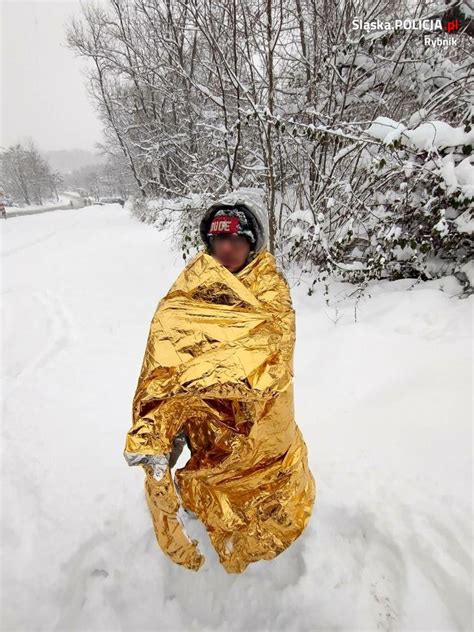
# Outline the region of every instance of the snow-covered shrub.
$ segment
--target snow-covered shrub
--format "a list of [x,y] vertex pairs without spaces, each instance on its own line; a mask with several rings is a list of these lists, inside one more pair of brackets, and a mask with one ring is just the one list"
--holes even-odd
[[141,221],[147,223],[151,223],[151,214],[148,207],[148,199],[140,195],[132,197],[130,205],[130,210],[131,214]]
[[[288,217],[286,238],[292,245],[285,253],[317,264],[320,279],[330,275],[356,282],[377,278],[394,279],[408,277],[428,279],[459,272],[465,263],[473,258],[474,198],[474,159],[472,155],[474,115],[469,113],[461,125],[454,127],[442,121],[423,122],[409,130],[403,124],[381,116],[367,129],[367,134],[379,138],[383,143],[375,149],[366,150],[371,156],[363,168],[365,180],[358,193],[366,196],[363,204],[344,215],[339,223],[330,213],[335,204],[334,198],[330,197],[325,200],[325,212],[319,212],[315,218],[311,211],[295,211]],[[353,194],[352,188],[348,185],[339,197]]]
[[[384,119],[382,129],[377,119],[370,127],[368,133],[382,138],[385,146],[373,163],[369,175],[375,186],[378,181],[390,183],[382,190],[373,191],[380,208],[380,213],[374,212],[364,218],[370,240],[364,254],[372,275],[394,278],[413,276],[427,279],[458,272],[461,266],[474,256],[472,235],[474,210],[474,159],[471,152],[474,144],[474,114],[469,114],[461,125],[454,127],[444,121],[428,121],[409,129],[397,122]],[[457,220],[460,216],[465,220],[461,225]]]
[[301,160],[314,165],[315,178],[296,186],[304,192],[298,194],[299,202],[290,209],[281,225],[279,242],[284,260],[295,260],[304,266],[316,269],[321,280],[331,274],[357,283],[372,278],[414,277],[426,279],[447,274],[457,274],[472,257],[472,216],[474,183],[472,149],[474,142],[474,110],[472,106],[472,67],[459,46],[450,55],[423,45],[421,35],[374,32],[366,36],[348,37],[336,45],[325,60],[328,77],[332,71],[333,121],[329,126],[320,114],[318,124],[305,122],[303,115],[274,121],[284,133],[286,145],[294,144]]

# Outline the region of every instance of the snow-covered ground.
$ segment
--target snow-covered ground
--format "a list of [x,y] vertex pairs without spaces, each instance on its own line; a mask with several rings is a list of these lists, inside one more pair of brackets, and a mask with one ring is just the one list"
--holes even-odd
[[[354,299],[343,299],[354,287],[343,284],[332,285],[330,305],[325,304],[322,287],[309,297],[304,282],[291,290],[298,319],[295,361],[295,412],[310,452],[310,465],[317,483],[317,499],[310,524],[294,544],[274,560],[254,563],[241,575],[228,575],[218,562],[201,523],[187,519],[187,532],[200,539],[207,562],[197,574],[174,564],[158,549],[145,500],[142,468],[129,468],[122,455],[125,435],[131,423],[131,404],[153,311],[183,266],[182,254],[172,250],[168,235],[140,222],[116,205],[13,218],[2,224],[3,372],[2,475],[2,630],[27,632],[215,630],[323,630],[471,630],[472,529],[471,478],[472,422],[472,299],[451,298],[461,290],[454,277],[420,284],[410,280],[371,284],[371,296],[360,300],[354,323]],[[297,277],[286,275],[293,286]]]

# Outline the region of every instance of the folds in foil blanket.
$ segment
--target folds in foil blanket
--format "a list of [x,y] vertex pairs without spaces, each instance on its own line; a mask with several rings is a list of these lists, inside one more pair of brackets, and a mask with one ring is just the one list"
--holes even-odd
[[[196,541],[189,537],[177,510],[190,509],[203,522],[222,565],[228,573],[242,573],[251,562],[272,559],[287,548],[302,532],[310,519],[316,496],[316,483],[308,465],[307,447],[294,415],[293,386],[293,359],[295,336],[295,314],[287,281],[277,268],[274,256],[265,248],[239,272],[234,274],[203,249],[187,265],[157,307],[151,323],[144,357],[133,402],[133,424],[127,433],[124,455],[130,465],[141,464],[145,471],[145,493],[159,547],[176,563],[197,572],[205,560]],[[167,461],[177,433],[185,433],[189,439],[191,455],[185,466],[175,470],[174,477]]]

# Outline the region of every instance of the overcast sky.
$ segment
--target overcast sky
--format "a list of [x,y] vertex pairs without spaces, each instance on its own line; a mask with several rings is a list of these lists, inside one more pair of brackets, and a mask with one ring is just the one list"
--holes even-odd
[[101,128],[85,86],[84,68],[85,62],[65,46],[65,26],[71,15],[81,15],[79,0],[28,1],[16,0],[0,0],[1,12],[1,112],[0,145],[4,147],[31,137],[42,151],[74,148],[94,150],[94,143],[102,140]]

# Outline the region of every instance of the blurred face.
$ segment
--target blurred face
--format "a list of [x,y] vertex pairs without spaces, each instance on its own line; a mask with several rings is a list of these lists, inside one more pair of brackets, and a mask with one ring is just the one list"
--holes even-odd
[[249,241],[241,235],[215,235],[211,241],[211,253],[221,264],[234,273],[239,271],[244,266],[251,247]]

